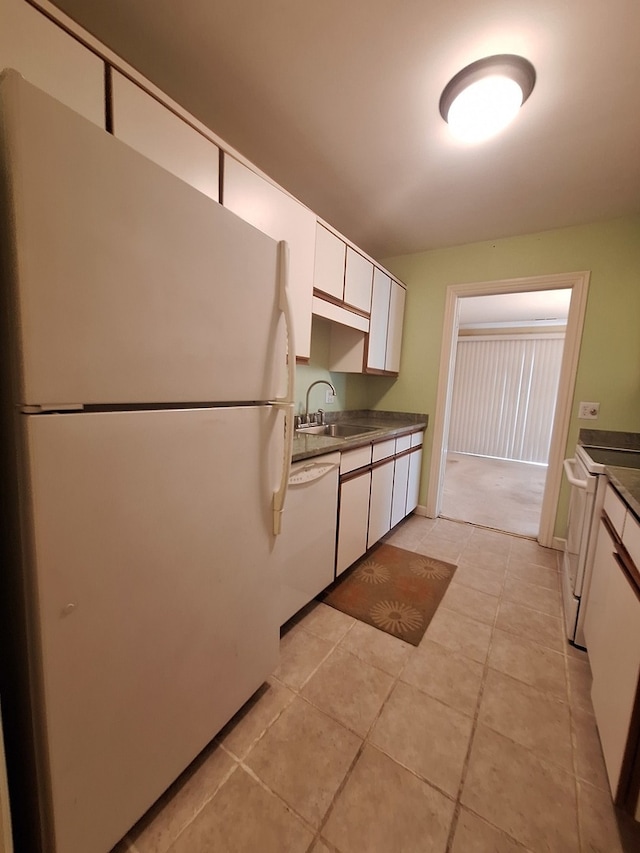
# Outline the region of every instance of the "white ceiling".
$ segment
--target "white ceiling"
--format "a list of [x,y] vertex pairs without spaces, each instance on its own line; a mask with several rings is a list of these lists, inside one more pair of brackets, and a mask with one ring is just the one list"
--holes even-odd
[[[640,211],[640,0],[329,0],[53,0],[59,6],[323,218],[376,258],[590,222]],[[498,53],[518,53],[530,59],[537,71],[536,87],[515,123],[500,136],[472,149],[452,141],[437,109],[442,88],[455,73],[477,58]]]

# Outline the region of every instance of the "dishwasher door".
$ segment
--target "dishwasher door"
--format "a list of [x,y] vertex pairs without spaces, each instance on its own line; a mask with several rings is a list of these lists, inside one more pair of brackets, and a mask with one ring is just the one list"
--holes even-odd
[[282,625],[319,593],[333,582],[335,574],[335,561],[338,485],[340,453],[333,453],[297,462],[292,465],[282,523],[282,530],[275,543],[274,556],[280,572],[280,624]]

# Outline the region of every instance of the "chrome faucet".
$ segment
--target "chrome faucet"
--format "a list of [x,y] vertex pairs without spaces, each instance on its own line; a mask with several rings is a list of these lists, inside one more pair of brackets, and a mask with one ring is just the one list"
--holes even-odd
[[332,393],[335,397],[336,393],[334,386],[327,380],[318,380],[311,383],[307,390],[306,395],[304,422],[307,423],[309,422],[309,396],[311,389],[315,386],[319,384],[323,384],[328,386],[331,390]]

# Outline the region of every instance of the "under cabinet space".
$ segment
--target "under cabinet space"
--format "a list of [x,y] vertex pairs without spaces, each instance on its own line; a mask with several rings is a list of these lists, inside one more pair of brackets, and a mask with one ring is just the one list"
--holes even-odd
[[362,373],[366,343],[366,335],[364,331],[346,326],[332,324],[330,335],[329,364],[331,371],[353,373]]

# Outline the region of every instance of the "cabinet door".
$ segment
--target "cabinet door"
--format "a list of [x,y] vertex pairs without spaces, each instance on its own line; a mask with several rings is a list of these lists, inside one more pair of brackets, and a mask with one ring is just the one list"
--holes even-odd
[[614,557],[614,545],[608,532],[601,521],[599,529],[585,621],[585,632],[593,678],[591,695],[612,795],[616,794],[620,777],[640,671],[640,602],[636,591]]
[[420,447],[409,454],[409,469],[405,515],[410,513],[418,506],[422,457],[422,447]]
[[393,458],[387,462],[373,469],[371,475],[371,491],[369,513],[369,525],[367,541],[368,548],[375,544],[378,540],[388,532],[391,526],[391,511],[394,480],[394,462]]
[[410,465],[410,455],[405,455],[395,459],[395,466],[393,488],[393,494],[391,520],[391,527],[395,526],[400,521],[406,516],[407,493]]
[[289,272],[289,287],[292,304],[295,335],[296,356],[307,360],[310,355],[310,347],[316,219],[313,213],[286,193],[230,156],[225,155],[223,181],[223,204],[242,218],[276,240],[287,240],[290,249]]
[[402,337],[404,310],[406,293],[404,288],[395,282],[391,282],[391,289],[386,348],[386,370],[393,372],[399,372]]
[[346,253],[346,243],[319,223],[316,224],[316,238],[314,272],[314,288],[330,295],[343,301],[344,291],[345,263]]
[[104,62],[65,31],[23,0],[2,0],[0,7],[0,69],[11,67],[16,69],[26,79],[101,127],[105,125]]
[[363,474],[342,482],[340,486],[340,503],[338,537],[336,563],[336,576],[340,574],[361,556],[367,550],[367,531],[368,525],[371,472],[367,471]]
[[114,70],[112,79],[113,87],[113,131],[115,135],[159,165],[216,201],[219,201],[219,150],[216,145],[123,75]]
[[371,303],[373,272],[373,264],[353,249],[347,245],[346,252],[346,263],[344,297],[345,303],[368,313],[371,308]]
[[388,325],[390,302],[391,278],[378,268],[374,268],[373,277],[373,287],[371,309],[367,364],[367,368],[382,370],[386,368],[387,330]]

